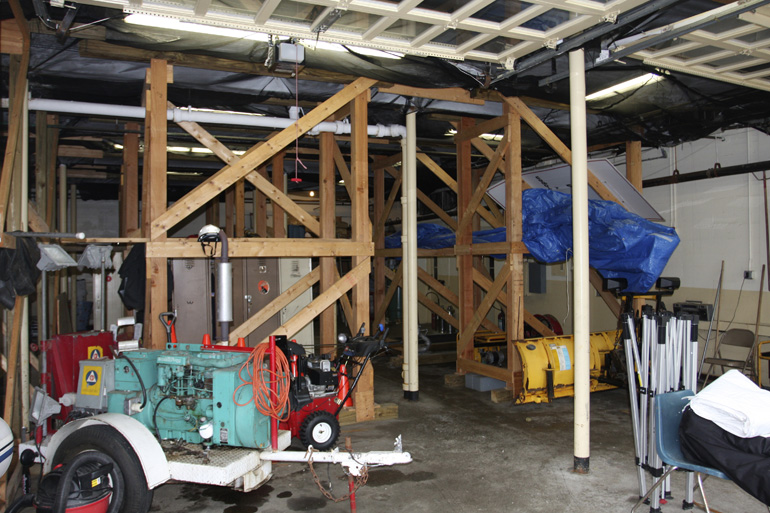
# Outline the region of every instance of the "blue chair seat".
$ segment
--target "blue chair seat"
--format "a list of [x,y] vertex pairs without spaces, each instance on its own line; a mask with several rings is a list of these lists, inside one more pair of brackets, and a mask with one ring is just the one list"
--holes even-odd
[[695,394],[690,390],[682,390],[655,396],[654,412],[655,426],[655,441],[658,454],[663,462],[670,467],[654,484],[643,498],[637,502],[632,509],[632,513],[664,482],[671,472],[677,469],[695,472],[697,476],[699,489],[704,501],[706,511],[711,512],[703,489],[701,474],[705,474],[727,480],[731,479],[719,470],[704,466],[688,461],[682,453],[679,436],[679,429],[684,408],[688,403],[685,399]]

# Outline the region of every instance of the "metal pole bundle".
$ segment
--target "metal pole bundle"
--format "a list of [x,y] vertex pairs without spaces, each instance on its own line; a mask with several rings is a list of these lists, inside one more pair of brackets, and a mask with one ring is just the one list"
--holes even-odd
[[[657,395],[683,389],[696,391],[698,366],[698,319],[685,314],[677,318],[667,312],[654,316],[650,312],[642,314],[641,327],[638,340],[636,322],[631,313],[622,316],[623,338],[628,376],[628,383],[640,498],[647,493],[646,470],[656,479],[665,473],[664,465],[657,453],[655,442],[655,421],[652,413]],[[660,490],[650,497],[650,513],[659,513],[661,504],[671,498],[670,476]],[[683,507],[692,507],[694,478],[693,473],[688,473]]]

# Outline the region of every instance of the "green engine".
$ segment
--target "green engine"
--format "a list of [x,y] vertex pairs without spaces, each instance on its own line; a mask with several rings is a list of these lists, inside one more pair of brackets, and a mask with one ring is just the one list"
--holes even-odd
[[270,445],[269,418],[254,408],[251,364],[243,368],[251,353],[213,348],[192,344],[174,344],[175,348],[164,350],[141,350],[125,352],[115,359],[90,360],[81,362],[80,388],[76,401],[77,411],[119,413],[128,415],[141,422],[161,439],[182,440],[186,442],[250,448],[265,448]]

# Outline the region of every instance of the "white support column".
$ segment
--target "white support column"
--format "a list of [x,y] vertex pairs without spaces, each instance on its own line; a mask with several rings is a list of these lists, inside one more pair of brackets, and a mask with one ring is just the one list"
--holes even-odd
[[590,442],[590,395],[589,284],[588,207],[587,153],[584,53],[582,49],[569,53],[572,174],[573,255],[574,271],[573,303],[574,323],[574,472],[585,473],[589,472]]
[[418,344],[419,332],[418,300],[417,225],[416,142],[416,112],[409,112],[406,117],[406,128],[407,132],[404,147],[404,157],[402,161],[402,170],[404,197],[402,220],[402,232],[405,236],[403,243],[404,272],[403,276],[404,308],[404,348],[405,362],[409,362],[405,369],[404,398],[412,400],[418,400],[419,382]]

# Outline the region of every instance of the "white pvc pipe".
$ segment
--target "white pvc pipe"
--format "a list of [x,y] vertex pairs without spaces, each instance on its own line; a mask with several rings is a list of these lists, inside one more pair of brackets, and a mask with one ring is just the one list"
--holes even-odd
[[274,451],[266,450],[260,452],[259,457],[264,461],[300,462],[305,463],[311,462],[316,463],[330,463],[339,464],[348,469],[351,474],[359,476],[364,466],[387,466],[410,463],[412,459],[410,453],[396,450],[390,451],[348,452],[342,452],[337,448],[332,451]]
[[412,361],[411,345],[417,341],[411,338],[409,326],[412,322],[410,316],[411,310],[409,306],[411,299],[406,292],[406,285],[409,281],[410,268],[408,264],[409,231],[407,197],[406,191],[410,177],[408,171],[406,139],[401,139],[402,153],[402,182],[401,186],[402,228],[401,240],[403,273],[402,278],[402,334],[403,342],[402,387],[405,397],[410,396],[411,382],[410,384]]
[[[295,119],[263,116],[249,113],[231,113],[203,111],[192,108],[177,108],[167,110],[167,120],[177,122],[191,122],[282,129],[292,125]],[[28,102],[31,109],[63,113],[86,114],[104,117],[113,117],[145,119],[145,108],[119,105],[44,99],[33,99]],[[367,132],[370,137],[395,137],[402,138],[406,136],[406,127],[399,125],[368,125]],[[331,132],[337,134],[351,134],[351,124],[342,120],[334,122],[322,122],[309,131],[310,136],[322,132]],[[3,98],[3,105],[7,105],[7,100]]]
[[404,202],[402,220],[404,268],[404,308],[406,315],[404,326],[405,333],[404,354],[408,356],[408,366],[405,370],[405,398],[417,401],[419,388],[419,370],[418,351],[419,329],[418,301],[417,236],[417,199],[416,160],[416,112],[409,112],[406,117],[407,136],[404,140],[404,154],[402,159],[403,191]]
[[573,300],[574,324],[574,468],[576,472],[586,473],[589,469],[590,445],[590,389],[589,286],[588,210],[587,150],[584,52],[580,49],[569,53],[572,172],[573,257],[574,273]]

